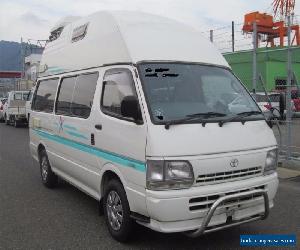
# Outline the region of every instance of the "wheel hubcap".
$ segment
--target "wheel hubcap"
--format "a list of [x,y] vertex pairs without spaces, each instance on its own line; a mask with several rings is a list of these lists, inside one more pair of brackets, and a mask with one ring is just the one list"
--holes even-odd
[[106,205],[108,220],[113,230],[117,231],[121,229],[123,218],[123,210],[121,200],[118,194],[114,191],[110,191],[108,195]]
[[44,156],[42,159],[41,165],[41,169],[42,179],[45,181],[47,179],[48,171],[48,165],[47,160]]

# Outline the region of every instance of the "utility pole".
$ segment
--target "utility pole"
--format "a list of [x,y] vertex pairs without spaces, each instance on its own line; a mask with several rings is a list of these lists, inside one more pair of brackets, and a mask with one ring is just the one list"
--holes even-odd
[[235,25],[233,20],[232,22],[232,52],[236,51],[235,50]]
[[24,52],[23,43],[23,39],[21,36],[21,79],[23,79],[25,71],[25,59]]
[[253,66],[252,70],[253,74],[252,86],[253,88],[253,95],[256,101],[256,97],[257,79],[257,44],[258,46],[257,39],[257,24],[255,21],[253,24]]
[[286,147],[287,156],[287,160],[291,160],[291,143],[292,139],[291,128],[292,117],[291,108],[291,97],[292,77],[292,65],[291,36],[291,15],[287,15],[288,27],[288,43],[287,62],[287,80],[286,99],[286,107],[287,113],[286,117],[287,129],[287,144],[286,142],[287,148]]

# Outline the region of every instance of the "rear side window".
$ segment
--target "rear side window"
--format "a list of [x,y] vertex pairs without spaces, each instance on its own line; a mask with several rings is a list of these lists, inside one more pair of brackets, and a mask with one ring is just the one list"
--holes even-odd
[[53,79],[43,80],[39,82],[37,88],[34,98],[32,108],[33,110],[45,112],[49,113],[53,111],[54,103],[55,96],[58,83],[58,78]]
[[114,70],[107,71],[104,77],[102,96],[101,104],[101,108],[103,112],[109,115],[116,116],[122,118],[121,111],[121,103],[125,96],[136,96],[135,88],[134,87],[134,83],[132,75],[130,71],[126,69],[122,69],[118,70],[114,69]]
[[61,83],[56,106],[56,114],[83,118],[87,119],[90,115],[91,109],[93,102],[94,95],[96,88],[98,76],[97,71],[96,73],[86,74],[81,75],[72,77],[64,78]]
[[76,77],[67,77],[69,78],[64,78],[61,83],[57,101],[56,110],[56,114],[71,116],[71,106],[73,93],[76,82]]
[[97,82],[98,77],[98,73],[94,73],[90,74],[86,74],[80,75],[77,77],[76,84],[74,91],[72,103],[71,108],[71,112],[73,116],[84,118],[88,118],[90,114]]

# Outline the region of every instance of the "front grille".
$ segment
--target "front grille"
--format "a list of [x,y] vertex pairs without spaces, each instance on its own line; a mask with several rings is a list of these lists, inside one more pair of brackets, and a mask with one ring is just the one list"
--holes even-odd
[[262,175],[263,170],[261,166],[260,167],[256,167],[231,171],[223,172],[212,173],[212,174],[199,175],[197,179],[196,180],[196,184],[199,185],[205,185],[221,183],[229,181],[234,181],[241,180],[258,176]]
[[[190,199],[189,204],[189,210],[191,211],[206,210],[210,209],[214,202],[220,198],[229,195],[237,194],[239,193],[260,189],[265,189],[265,186],[259,186],[250,189],[246,189],[230,192],[213,195],[198,197]],[[239,206],[247,202],[256,200],[257,199],[263,198],[263,196],[259,194],[255,194],[240,198],[236,198],[226,201],[219,206],[219,208],[223,208],[225,207],[238,205]]]

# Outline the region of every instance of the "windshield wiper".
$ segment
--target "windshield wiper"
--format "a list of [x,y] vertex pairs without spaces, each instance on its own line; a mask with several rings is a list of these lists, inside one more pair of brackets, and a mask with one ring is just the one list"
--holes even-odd
[[189,117],[203,117],[207,118],[214,117],[223,117],[228,115],[224,113],[212,112],[207,112],[205,113],[197,113],[189,115],[186,116]]
[[[259,114],[263,115],[261,111],[245,111],[247,112],[242,112],[235,115],[229,118],[219,122],[219,126],[221,127],[226,123],[234,121],[238,119],[240,119],[254,115],[259,115]],[[246,121],[241,121],[243,125],[244,125]]]
[[218,117],[223,117],[227,115],[228,114],[213,112],[208,112],[206,113],[199,113],[188,115],[185,118],[177,120],[174,120],[166,122],[165,127],[167,129],[169,129],[171,125],[176,125],[183,124],[186,122],[197,120],[204,126],[208,122],[209,118]]

